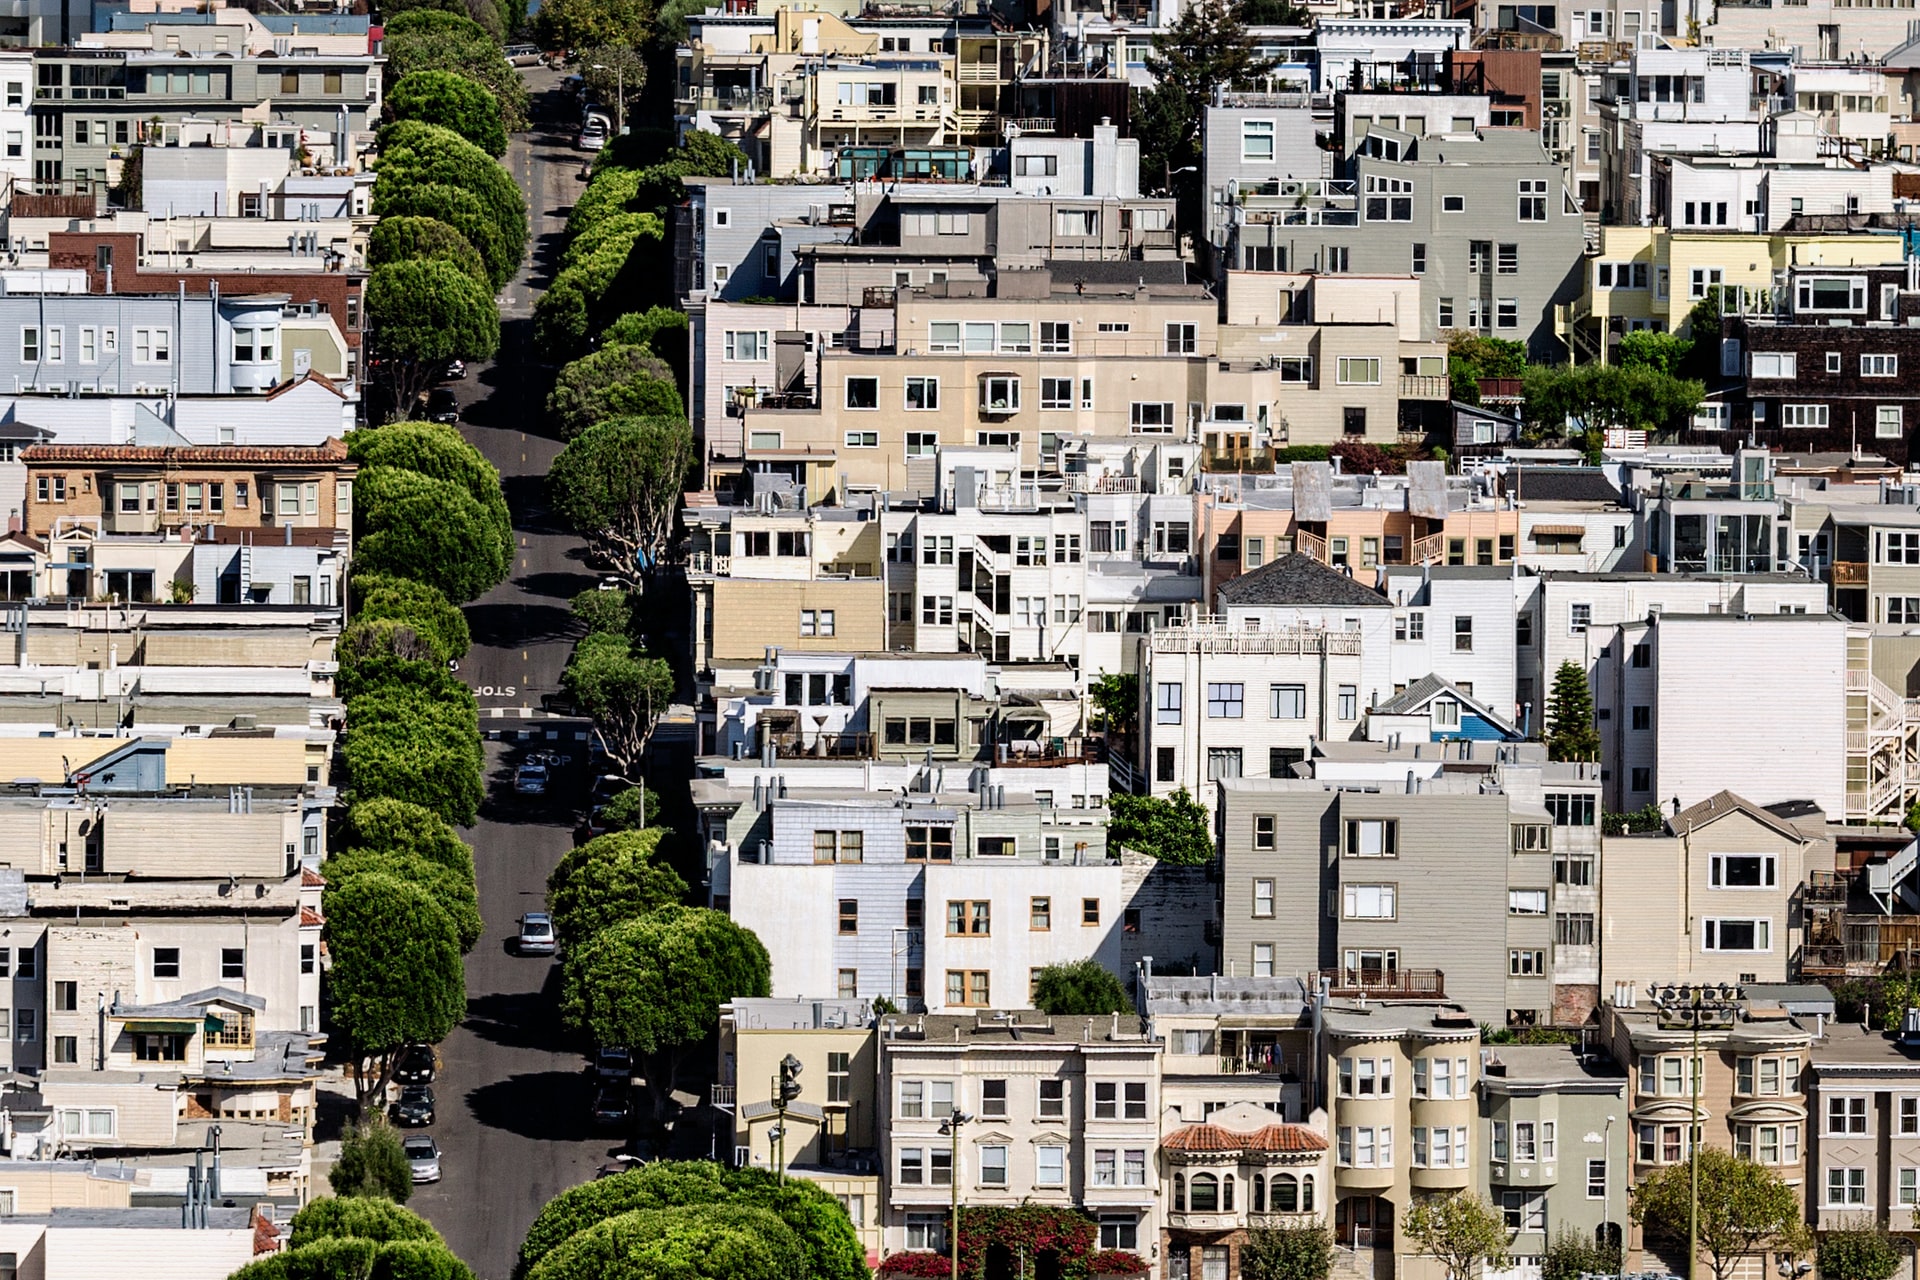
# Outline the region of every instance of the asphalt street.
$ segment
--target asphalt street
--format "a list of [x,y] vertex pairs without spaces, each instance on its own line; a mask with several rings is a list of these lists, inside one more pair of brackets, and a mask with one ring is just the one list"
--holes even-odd
[[584,763],[583,725],[536,714],[556,688],[573,637],[568,600],[596,582],[574,539],[548,524],[542,482],[560,443],[539,433],[546,381],[530,342],[532,306],[558,255],[567,210],[583,184],[553,72],[528,73],[535,96],[535,126],[512,141],[504,162],[528,197],[533,245],[530,264],[501,293],[502,345],[497,364],[474,367],[455,391],[462,404],[462,431],[499,468],[513,516],[518,546],[511,579],[467,610],[474,642],[459,671],[477,693],[490,773],[488,798],[471,833],[486,934],[467,959],[468,1018],[442,1045],[444,1065],[436,1086],[443,1181],[418,1190],[411,1204],[431,1220],[481,1280],[506,1280],[523,1234],[542,1205],[558,1192],[587,1179],[620,1148],[619,1138],[589,1126],[591,1095],[584,1058],[566,1047],[557,1022],[558,969],[548,958],[518,958],[508,945],[523,911],[542,908],[546,875],[571,846],[577,785],[552,804],[530,803],[511,792],[511,769],[531,749],[559,749]]

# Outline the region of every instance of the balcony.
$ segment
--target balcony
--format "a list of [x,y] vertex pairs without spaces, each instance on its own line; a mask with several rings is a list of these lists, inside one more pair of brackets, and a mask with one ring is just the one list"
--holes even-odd
[[1240,1226],[1240,1216],[1234,1212],[1194,1212],[1170,1211],[1167,1216],[1169,1228],[1198,1232],[1218,1232],[1234,1230]]
[[1234,474],[1272,474],[1276,466],[1276,452],[1269,448],[1249,448],[1202,450],[1201,467],[1204,472]]
[[696,92],[678,100],[676,104],[684,115],[695,112],[756,114],[769,111],[774,103],[771,90],[738,90],[724,89],[718,91]]
[[1329,989],[1329,994],[1337,998],[1349,997],[1443,999],[1445,995],[1443,971],[1435,969],[1336,969],[1321,970],[1319,976]]
[[1867,586],[1869,566],[1864,562],[1834,561],[1831,566],[1831,580],[1835,586]]
[[736,1104],[736,1086],[731,1084],[712,1084],[710,1088],[710,1105],[717,1110],[732,1112]]
[[1104,760],[1103,744],[1097,739],[1074,736],[1039,739],[1022,739],[996,744],[994,765],[1004,768],[1035,767],[1074,763],[1098,764]]
[[1401,399],[1426,400],[1447,400],[1451,398],[1450,378],[1443,375],[1403,375],[1399,378],[1400,386],[1399,394]]
[[780,733],[763,733],[763,746],[772,746],[776,759],[875,759],[875,734],[863,732],[817,732],[809,736],[802,729]]
[[1022,135],[1039,136],[1051,136],[1056,130],[1056,120],[1052,117],[1027,117],[1014,119],[1011,123]]
[[688,578],[717,578],[730,576],[732,556],[728,555],[702,551],[691,553],[688,560],[687,572]]

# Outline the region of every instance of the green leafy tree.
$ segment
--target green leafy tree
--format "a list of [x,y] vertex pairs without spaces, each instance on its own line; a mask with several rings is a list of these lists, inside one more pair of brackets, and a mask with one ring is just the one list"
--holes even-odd
[[684,408],[671,368],[648,348],[637,345],[606,346],[562,367],[545,406],[549,421],[561,439],[573,439],[592,425],[612,418],[627,417],[684,421]]
[[[579,50],[577,62],[584,85],[595,101],[617,109],[621,103],[623,93],[628,126],[633,123],[633,104],[645,88],[649,67],[643,51],[624,45],[603,45]],[[615,117],[618,125],[620,112],[616,109]]]
[[609,832],[636,831],[654,826],[659,820],[660,803],[657,792],[636,786],[619,792],[601,809],[600,820]]
[[440,1241],[413,1240],[381,1242],[357,1238],[332,1238],[258,1259],[235,1272],[229,1280],[474,1280],[471,1270]]
[[1241,1259],[1241,1280],[1325,1280],[1331,1271],[1333,1243],[1331,1233],[1324,1224],[1250,1230],[1242,1246]]
[[447,261],[473,277],[482,287],[492,287],[486,264],[472,244],[454,227],[435,218],[405,215],[381,219],[369,234],[366,258],[370,269],[394,262],[412,259]]
[[402,684],[436,687],[448,678],[447,655],[436,643],[432,635],[417,630],[409,623],[388,619],[356,620],[344,629],[334,649],[339,667],[334,686],[339,697],[349,700],[383,685]]
[[639,192],[641,178],[639,169],[609,164],[596,164],[591,178],[569,211],[566,229],[569,242],[604,220],[635,209],[634,202]]
[[623,1044],[647,1060],[645,1079],[654,1122],[661,1122],[683,1055],[703,1042],[717,1019],[720,1005],[735,998],[765,996],[771,991],[768,953],[755,935],[719,911],[668,906],[641,918],[614,924],[566,953],[561,1014],[568,1028],[597,1044]]
[[688,321],[684,312],[674,308],[656,306],[644,311],[629,312],[613,320],[600,335],[599,346],[639,345],[647,348],[671,368],[677,385],[683,388],[687,385],[688,341]]
[[[426,1220],[392,1200],[358,1196],[319,1197],[295,1214],[289,1225],[288,1247],[297,1249],[324,1239],[355,1238],[378,1242],[407,1241],[443,1242],[442,1237]],[[400,1150],[397,1139],[393,1149]]]
[[518,265],[527,245],[528,229],[525,199],[509,174],[494,158],[452,130],[417,120],[401,120],[384,126],[379,133],[380,155],[373,194],[375,213],[385,216],[383,201],[397,189],[425,182],[462,188],[472,194],[493,225],[511,262]]
[[461,952],[468,953],[484,932],[474,877],[420,855],[395,851],[363,849],[347,849],[330,856],[321,869],[331,888],[341,886],[356,875],[375,874],[392,877],[424,890],[443,909],[454,928]]
[[1619,362],[1623,367],[1647,369],[1662,375],[1680,376],[1694,343],[1692,339],[1669,333],[1640,330],[1623,335],[1618,350]]
[[583,50],[604,46],[628,48],[644,44],[648,39],[653,12],[648,0],[543,0],[537,19],[537,31],[544,47]]
[[447,821],[467,826],[475,819],[483,789],[483,761],[471,693],[463,700],[435,696],[432,692],[396,687],[363,694],[347,705],[347,726],[340,752],[352,802],[384,797],[401,800],[429,809]]
[[426,807],[391,798],[378,798],[357,802],[348,807],[340,834],[343,848],[387,852],[419,857],[463,874],[469,881],[475,876],[472,850],[443,817]]
[[[412,185],[392,184],[377,196],[374,207],[381,220],[380,225],[397,218],[423,218],[450,225],[479,254],[484,270],[483,284],[498,290],[512,277],[518,261],[510,244],[503,237],[477,196],[450,184],[425,182]],[[441,253],[440,259],[452,261],[450,256]]]
[[527,1280],[627,1280],[631,1277],[673,1277],[677,1280],[788,1280],[792,1259],[800,1255],[800,1240],[788,1225],[765,1209],[742,1205],[689,1205],[669,1208],[633,1210],[598,1223],[570,1237],[530,1270]]
[[1541,1280],[1581,1280],[1582,1276],[1590,1274],[1614,1275],[1620,1272],[1622,1263],[1621,1252],[1618,1242],[1600,1243],[1591,1235],[1563,1225],[1550,1243],[1541,1260]]
[[535,315],[535,343],[547,357],[557,362],[571,361],[585,352],[592,336],[620,313],[659,295],[665,267],[661,219],[650,213],[621,213],[596,224],[570,248],[561,270],[537,304]]
[[445,910],[423,889],[392,876],[368,872],[329,888],[324,899],[325,935],[332,961],[327,982],[334,1034],[352,1050],[358,1100],[363,1111],[369,1100],[382,1094],[391,1078],[394,1054],[410,1043],[439,1043],[464,1015],[466,1000],[458,938]]
[[1905,1254],[1900,1244],[1877,1219],[1866,1215],[1857,1215],[1821,1233],[1816,1256],[1818,1273],[1825,1280],[1889,1280],[1900,1271]]
[[1241,0],[1238,10],[1239,20],[1250,26],[1286,26],[1303,27],[1311,25],[1311,15],[1308,10],[1287,0]]
[[426,422],[410,422],[354,431],[349,435],[349,456],[364,469],[394,467],[461,485],[483,513],[493,535],[495,559],[502,565],[510,564],[515,548],[514,532],[499,472],[474,445],[470,444],[450,425]]
[[1622,835],[1658,831],[1665,825],[1665,816],[1659,802],[1650,802],[1637,810],[1622,812],[1607,812],[1602,815],[1602,828],[1605,835]]
[[1041,1012],[1054,1016],[1097,1015],[1133,1012],[1134,1005],[1118,978],[1093,959],[1046,966],[1035,977],[1033,1004]]
[[1601,742],[1594,721],[1593,698],[1586,674],[1579,665],[1571,661],[1563,661],[1556,671],[1548,702],[1546,742],[1550,759],[1557,761],[1598,761]]
[[548,486],[553,511],[584,539],[593,560],[635,588],[641,587],[668,551],[684,485],[694,463],[691,429],[678,419],[622,417],[596,422],[563,447],[549,469]]
[[367,310],[374,343],[385,361],[384,374],[398,405],[411,406],[451,359],[482,360],[493,357],[499,342],[499,313],[491,295],[470,275],[446,259],[408,259],[378,267],[370,275],[367,287]]
[[338,1197],[363,1198],[381,1197],[396,1206],[410,1198],[413,1187],[410,1168],[398,1133],[381,1118],[373,1117],[362,1123],[348,1125],[343,1134],[340,1154],[329,1170],[329,1182]]
[[592,718],[594,736],[625,777],[633,777],[641,767],[657,720],[670,703],[675,686],[672,670],[666,660],[635,652],[627,637],[598,634],[581,639],[561,676],[562,689],[580,711]]
[[632,597],[627,591],[590,589],[574,595],[570,603],[571,613],[582,622],[589,634],[609,634],[626,636],[631,633],[634,620]]
[[1522,378],[1526,365],[1526,347],[1522,342],[1481,335],[1469,330],[1453,330],[1446,335],[1449,347],[1448,356],[1452,398],[1461,402],[1476,405],[1480,403],[1479,381],[1483,378]]
[[1156,86],[1143,94],[1144,120],[1135,123],[1143,142],[1143,179],[1157,181],[1177,199],[1180,223],[1188,227],[1200,227],[1200,193],[1203,175],[1202,132],[1206,107],[1213,101],[1216,89],[1254,88],[1277,68],[1278,60],[1256,49],[1240,7],[1225,0],[1200,0],[1186,8],[1171,27],[1156,35],[1146,61]]
[[1139,676],[1132,673],[1102,673],[1089,683],[1088,694],[1108,733],[1124,736],[1130,736],[1137,724],[1139,692]]
[[463,657],[470,645],[470,633],[464,614],[450,603],[441,591],[424,583],[401,577],[381,575],[362,570],[355,573],[351,580],[354,619],[362,622],[383,619],[399,621],[428,636],[433,644],[449,658]]
[[511,550],[503,544],[496,514],[481,505],[463,485],[403,468],[378,466],[361,471],[356,482],[356,512],[360,528],[355,547],[357,565],[367,571],[414,579],[435,588],[451,600],[463,602],[478,598],[508,577]]
[[762,1168],[728,1169],[709,1161],[664,1161],[571,1188],[548,1202],[531,1225],[521,1249],[515,1275],[520,1280],[573,1236],[629,1212],[682,1206],[737,1205],[767,1210],[793,1229],[799,1245],[790,1255],[793,1276],[801,1280],[868,1280],[864,1250],[841,1203],[814,1183],[804,1178],[781,1178]]
[[1642,366],[1592,365],[1530,365],[1525,372],[1523,389],[1527,421],[1552,436],[1564,433],[1570,423],[1578,425],[1590,458],[1597,460],[1606,429],[1617,428],[1655,432],[1683,426],[1705,395],[1704,385],[1697,381],[1673,377]]
[[584,942],[607,927],[683,901],[689,889],[684,880],[655,856],[666,832],[657,828],[605,834],[567,852],[547,880],[547,902],[561,943],[569,948]]
[[1205,865],[1214,857],[1214,844],[1206,810],[1182,788],[1166,798],[1116,792],[1109,796],[1109,846],[1144,853],[1166,863],[1181,865]]
[[1445,1269],[1450,1280],[1472,1280],[1484,1266],[1499,1270],[1510,1266],[1509,1238],[1501,1215],[1472,1192],[1459,1192],[1449,1195],[1430,1195],[1416,1199],[1407,1211],[1401,1232],[1414,1251],[1435,1258]]
[[499,101],[503,125],[510,132],[526,128],[528,95],[525,78],[506,60],[498,38],[466,15],[428,10],[414,10],[387,18],[382,51],[387,59],[386,73],[389,85],[419,70],[445,70],[462,74],[482,84]]
[[497,158],[505,153],[507,138],[501,119],[500,102],[484,86],[464,74],[432,69],[415,71],[399,79],[388,93],[386,104],[392,120],[416,120],[450,129],[489,155]]
[[[1746,1259],[1763,1251],[1802,1253],[1811,1245],[1798,1192],[1774,1171],[1753,1161],[1713,1148],[1698,1148],[1698,1239],[1700,1249],[1717,1280],[1728,1280]],[[1692,1165],[1687,1163],[1664,1166],[1629,1191],[1630,1214],[1650,1242],[1684,1250],[1688,1243]]]

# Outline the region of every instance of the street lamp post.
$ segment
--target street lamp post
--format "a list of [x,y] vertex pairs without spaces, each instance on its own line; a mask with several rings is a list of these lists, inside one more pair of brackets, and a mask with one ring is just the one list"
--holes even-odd
[[601,64],[591,64],[591,69],[604,71],[611,69],[616,71],[616,133],[624,135],[624,65],[617,65],[611,68]]
[[1668,1025],[1679,1024],[1691,1031],[1691,1053],[1689,1065],[1690,1101],[1687,1151],[1689,1168],[1689,1245],[1686,1266],[1686,1280],[1694,1280],[1698,1245],[1699,1175],[1698,1150],[1703,1127],[1700,1123],[1700,1030],[1702,1023],[1716,1021],[1738,1006],[1738,988],[1723,984],[1711,984],[1656,987],[1649,983],[1649,993]]
[[777,1144],[775,1160],[778,1181],[784,1183],[786,1123],[787,1106],[802,1092],[797,1079],[802,1072],[802,1064],[793,1054],[787,1054],[779,1064],[779,1073],[774,1082],[772,1102],[778,1117],[775,1134]]
[[960,1133],[963,1126],[973,1120],[971,1114],[956,1110],[940,1123],[939,1133],[950,1137],[950,1178],[952,1193],[950,1240],[950,1280],[959,1280],[959,1232],[961,1163],[959,1149]]

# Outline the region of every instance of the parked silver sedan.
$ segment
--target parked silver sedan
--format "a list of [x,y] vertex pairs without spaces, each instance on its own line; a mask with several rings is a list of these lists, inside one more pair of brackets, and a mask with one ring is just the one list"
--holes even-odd
[[403,1151],[410,1166],[412,1181],[417,1184],[438,1182],[441,1178],[440,1152],[434,1139],[424,1134],[406,1137],[403,1142]]

